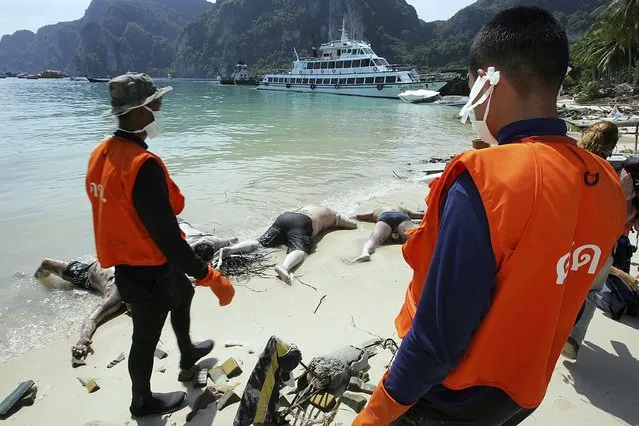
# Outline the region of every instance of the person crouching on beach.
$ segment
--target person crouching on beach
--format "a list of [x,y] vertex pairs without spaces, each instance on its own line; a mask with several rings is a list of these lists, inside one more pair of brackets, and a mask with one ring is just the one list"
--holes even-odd
[[493,147],[466,152],[456,157],[431,189],[424,221],[403,247],[404,257],[413,270],[413,277],[395,325],[402,342],[391,368],[383,377],[365,409],[356,417],[354,425],[416,425],[439,424],[516,425],[532,413],[543,399],[558,358],[595,276],[602,268],[625,222],[623,192],[614,168],[603,159],[577,147],[576,141],[566,136],[566,124],[557,117],[557,96],[568,66],[569,48],[565,31],[549,12],[535,7],[517,7],[500,12],[481,29],[471,45],[468,68],[472,88],[468,103],[460,112],[464,120],[469,117],[478,136]]
[[210,340],[194,345],[190,337],[190,304],[195,291],[186,274],[195,278],[198,285],[209,286],[217,296],[221,306],[231,303],[235,290],[229,281],[194,253],[182,236],[176,217],[184,208],[185,199],[160,158],[148,150],[146,139],[156,136],[159,132],[156,116],[160,109],[163,96],[173,88],[169,87],[158,89],[148,75],[128,73],[111,80],[108,85],[112,108],[102,115],[116,117],[118,127],[115,133],[101,142],[91,154],[86,179],[86,190],[92,205],[94,232],[98,260],[103,268],[115,267],[115,283],[122,299],[128,306],[133,322],[133,333],[128,365],[132,386],[131,414],[138,416],[169,413],[181,408],[186,396],[184,392],[152,393],[150,386],[154,353],[164,324],[169,312],[181,355],[180,368],[184,370],[191,369],[197,361],[212,350],[214,344]]

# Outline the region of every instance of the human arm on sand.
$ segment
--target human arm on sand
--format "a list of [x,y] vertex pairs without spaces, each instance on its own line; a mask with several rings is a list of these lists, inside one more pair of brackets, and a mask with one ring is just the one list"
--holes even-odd
[[164,171],[155,160],[149,159],[141,166],[135,181],[133,192],[133,200],[136,211],[145,228],[159,248],[171,264],[188,275],[197,279],[206,277],[208,270],[208,264],[195,254],[186,241],[182,238],[177,220],[170,204]]
[[419,301],[412,329],[403,341],[392,366],[383,384],[387,394],[397,403],[407,408],[421,398],[434,386],[441,384],[449,373],[455,369],[469,346],[472,336],[489,310],[496,283],[496,264],[491,244],[488,224],[485,211],[477,190],[469,175],[465,172],[457,180],[448,192],[441,215],[440,231],[422,296]]
[[93,352],[91,347],[93,335],[98,326],[111,316],[119,311],[122,307],[122,301],[115,285],[111,285],[101,304],[94,309],[84,321],[81,328],[80,338],[76,344],[72,349],[72,356],[78,359],[85,359],[89,352]]

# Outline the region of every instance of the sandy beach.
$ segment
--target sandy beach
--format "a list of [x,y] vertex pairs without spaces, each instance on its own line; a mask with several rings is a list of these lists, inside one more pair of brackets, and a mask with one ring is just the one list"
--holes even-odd
[[[230,382],[240,381],[240,395],[258,356],[270,336],[274,335],[298,345],[307,363],[313,356],[325,354],[344,345],[361,343],[372,337],[365,330],[376,335],[397,338],[392,322],[401,305],[410,276],[410,270],[403,260],[399,245],[384,246],[375,253],[370,264],[346,265],[343,260],[357,255],[372,229],[373,224],[362,224],[358,230],[327,233],[319,243],[316,251],[295,274],[305,283],[315,287],[317,291],[296,281],[290,288],[274,278],[255,278],[238,286],[234,301],[229,307],[220,308],[214,295],[206,288],[197,288],[192,309],[192,336],[195,340],[211,338],[216,341],[215,350],[202,364],[211,365],[232,356],[243,363],[243,374]],[[38,397],[33,406],[23,408],[7,420],[5,424],[26,425],[56,424],[67,425],[184,425],[190,407],[169,416],[137,420],[129,415],[130,389],[126,360],[110,369],[106,368],[108,363],[122,352],[128,354],[132,324],[128,316],[122,315],[98,329],[94,337],[94,355],[89,356],[86,366],[73,369],[70,362],[70,348],[77,338],[77,331],[70,332],[48,347],[31,351],[0,366],[3,378],[0,384],[0,395],[5,396],[22,380],[33,379],[38,387]],[[574,364],[560,357],[543,405],[523,424],[564,425],[639,424],[639,393],[635,390],[639,379],[639,320],[615,322],[597,312],[580,353],[579,362]],[[161,348],[168,352],[168,358],[155,361],[155,369],[166,368],[165,372],[153,372],[152,389],[159,392],[186,389],[190,405],[200,392],[177,382],[179,352],[168,321],[161,337]],[[404,189],[362,203],[361,210],[383,205],[402,204],[410,208],[422,207],[426,186],[413,184]],[[218,412],[213,405],[200,412],[188,425],[231,425],[237,409],[237,404]],[[382,352],[371,360],[371,382],[376,384],[390,358],[390,353]],[[339,412],[334,424],[349,425],[356,414],[344,406]],[[76,377],[94,378],[102,389],[90,395]],[[224,348],[227,341],[244,342],[244,347]],[[280,261],[284,254],[280,249],[274,253],[274,261]],[[313,312],[324,294],[325,298],[315,315]]]

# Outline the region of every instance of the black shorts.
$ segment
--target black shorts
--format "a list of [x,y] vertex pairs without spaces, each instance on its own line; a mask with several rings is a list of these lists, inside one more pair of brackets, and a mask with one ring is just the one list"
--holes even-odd
[[410,217],[404,213],[400,212],[384,212],[379,215],[378,220],[387,224],[392,228],[392,232],[397,232],[397,227],[402,223],[406,221],[411,221]]
[[313,234],[313,228],[311,219],[304,214],[291,212],[286,212],[278,216],[273,224],[258,240],[262,246],[271,248],[283,245],[286,245],[289,253],[295,250],[301,250],[308,254],[312,252],[313,244],[312,236]]
[[89,275],[89,269],[94,264],[88,264],[76,261],[71,261],[68,265],[66,269],[62,273],[62,278],[70,281],[74,285],[84,289],[92,289],[88,279]]

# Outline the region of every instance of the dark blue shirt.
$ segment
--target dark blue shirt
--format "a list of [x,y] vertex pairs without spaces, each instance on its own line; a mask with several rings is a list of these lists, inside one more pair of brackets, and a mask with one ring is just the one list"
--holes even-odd
[[[458,391],[448,389],[441,384],[451,371],[455,369],[469,346],[472,336],[489,310],[496,285],[496,262],[492,248],[487,217],[479,192],[468,172],[463,172],[451,185],[440,207],[440,228],[431,264],[422,295],[419,300],[412,328],[404,339],[384,385],[389,395],[401,404],[410,405],[422,399],[441,412],[456,413],[458,418],[464,418],[464,411],[471,412],[481,411],[483,406],[496,406],[513,403],[508,396],[499,389],[483,386],[478,386]],[[525,137],[548,135],[566,135],[566,126],[562,119],[533,119],[508,124],[496,135],[500,145],[515,142]]]

